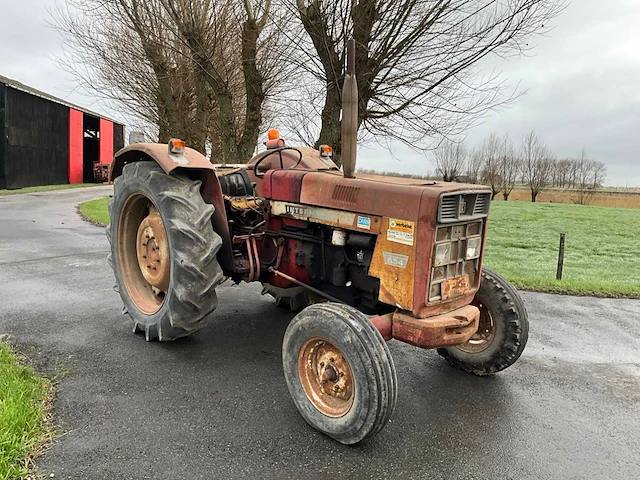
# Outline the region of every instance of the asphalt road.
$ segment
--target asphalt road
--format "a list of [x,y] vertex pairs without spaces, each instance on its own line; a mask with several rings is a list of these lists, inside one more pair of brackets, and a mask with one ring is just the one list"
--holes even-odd
[[55,409],[59,437],[38,463],[40,473],[58,478],[108,479],[315,478],[483,479],[566,478],[640,479],[640,302],[523,293],[531,319],[530,342],[520,361],[510,369],[491,378],[477,378],[448,367],[435,353],[391,341],[399,376],[399,402],[391,423],[372,441],[356,447],[344,447],[305,425],[287,394],[280,359],[282,335],[291,316],[277,309],[269,298],[259,296],[259,287],[222,285],[219,290],[220,305],[207,328],[192,337],[169,344],[146,343],[142,336],[132,334],[130,320],[121,314],[120,298],[113,290],[114,278],[105,260],[108,248],[103,229],[82,222],[74,211],[79,202],[109,194],[107,187],[0,197],[0,333],[10,334],[14,342],[25,346],[36,364],[49,372],[61,374]]

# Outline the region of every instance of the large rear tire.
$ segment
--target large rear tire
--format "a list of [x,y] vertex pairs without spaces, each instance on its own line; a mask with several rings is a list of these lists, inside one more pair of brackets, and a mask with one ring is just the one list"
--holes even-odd
[[107,229],[107,236],[111,245],[109,262],[114,271],[117,287],[124,304],[124,311],[133,319],[133,332],[144,332],[146,340],[169,341],[192,334],[206,325],[207,317],[217,306],[215,288],[224,278],[216,256],[223,242],[213,229],[211,218],[215,207],[204,202],[200,192],[201,182],[192,180],[184,174],[166,174],[156,163],[144,161],[125,165],[122,175],[114,181],[114,195],[109,204],[111,222]]
[[343,444],[355,444],[375,435],[387,424],[395,408],[397,400],[397,378],[394,363],[385,341],[366,315],[349,306],[333,303],[320,303],[306,308],[293,319],[286,331],[283,344],[283,365],[286,383],[294,403],[305,420],[313,427]]
[[466,343],[461,345],[438,349],[438,353],[453,366],[458,369],[480,376],[489,375],[503,370],[514,364],[520,357],[527,343],[529,328],[528,315],[523,301],[515,288],[502,276],[487,267],[483,267],[481,285],[472,303],[480,309],[480,324],[477,333]]

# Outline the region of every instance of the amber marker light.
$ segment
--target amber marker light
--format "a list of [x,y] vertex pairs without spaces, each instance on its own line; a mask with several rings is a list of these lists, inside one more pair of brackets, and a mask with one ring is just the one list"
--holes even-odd
[[280,134],[278,130],[276,129],[269,129],[268,134],[268,140],[277,140],[280,138]]
[[178,139],[171,139],[168,144],[169,148],[169,153],[172,154],[180,154],[184,153],[186,145],[186,142],[182,140]]
[[333,148],[331,146],[325,145],[321,145],[320,148],[320,153],[322,157],[331,157],[333,152]]

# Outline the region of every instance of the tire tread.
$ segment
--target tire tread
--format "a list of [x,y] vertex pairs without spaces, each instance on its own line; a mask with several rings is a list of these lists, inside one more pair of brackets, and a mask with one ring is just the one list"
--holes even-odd
[[[221,237],[214,231],[211,222],[215,207],[204,202],[200,192],[201,182],[192,180],[182,174],[166,174],[155,162],[135,162],[124,167],[122,176],[115,179],[114,186],[114,196],[108,204],[110,218],[118,218],[117,206],[125,200],[117,201],[117,197],[124,189],[144,185],[151,191],[158,208],[161,212],[170,241],[173,291],[164,300],[169,303],[160,310],[164,312],[155,323],[149,323],[136,312],[128,312],[134,323],[134,331],[144,330],[146,340],[170,341],[193,333],[206,325],[206,318],[217,306],[215,287],[222,281],[223,273],[217,261],[217,254],[222,244]],[[112,239],[114,232],[110,223],[105,231],[111,246],[108,262],[118,277],[114,260],[116,253]],[[127,295],[125,288],[119,288],[121,296]]]
[[470,362],[459,354],[460,350],[455,347],[441,348],[437,352],[449,363],[457,369],[482,376],[499,372],[507,368],[517,361],[523,352],[527,342],[529,329],[528,316],[523,300],[513,285],[501,275],[489,268],[483,266],[482,275],[482,282],[488,282],[491,290],[491,296],[495,297],[499,304],[493,308],[500,308],[504,317],[504,327],[505,331],[500,348],[487,360],[480,362]]

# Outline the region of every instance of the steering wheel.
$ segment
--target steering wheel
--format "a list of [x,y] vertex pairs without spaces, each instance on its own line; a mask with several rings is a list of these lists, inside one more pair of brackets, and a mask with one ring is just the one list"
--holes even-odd
[[268,150],[254,163],[254,174],[259,178],[264,178],[266,173],[267,172],[260,174],[258,167],[261,163],[271,155],[275,153],[278,153],[280,160],[281,169],[285,169],[283,159],[282,152],[286,150],[292,150],[296,152],[299,157],[297,161],[293,166],[286,169],[294,169],[301,163],[303,156],[302,152],[298,149],[294,147],[286,146]]

